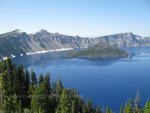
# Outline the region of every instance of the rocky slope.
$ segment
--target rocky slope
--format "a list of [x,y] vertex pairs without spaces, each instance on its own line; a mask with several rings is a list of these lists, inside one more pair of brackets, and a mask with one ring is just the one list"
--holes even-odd
[[111,35],[106,36],[98,37],[99,41],[106,42],[110,44],[111,45],[119,47],[126,47],[141,46],[150,46],[150,37],[142,37],[134,34],[130,32],[128,33],[123,33]]
[[132,33],[124,33],[106,36],[97,37],[93,38],[89,38],[76,36],[72,36],[64,35],[57,33],[50,33],[45,30],[41,30],[38,32],[32,34],[28,34],[17,29],[11,32],[3,33],[5,34],[0,34],[0,56],[1,58],[5,56],[11,56],[15,55],[16,56],[21,54],[25,54],[39,51],[43,51],[66,48],[86,48],[86,47],[94,45],[99,42],[103,42],[108,43],[111,45],[120,47],[142,46],[150,46],[150,38],[144,38],[137,35],[135,35]]

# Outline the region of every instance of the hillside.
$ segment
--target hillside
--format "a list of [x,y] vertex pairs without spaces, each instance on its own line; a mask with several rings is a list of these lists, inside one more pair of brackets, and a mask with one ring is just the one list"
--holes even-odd
[[86,58],[91,59],[102,59],[107,58],[105,59],[110,58],[119,58],[129,56],[127,55],[129,54],[124,51],[116,47],[114,47],[106,43],[98,43],[93,46],[87,48],[87,49],[79,51],[74,51],[70,52],[70,57]]

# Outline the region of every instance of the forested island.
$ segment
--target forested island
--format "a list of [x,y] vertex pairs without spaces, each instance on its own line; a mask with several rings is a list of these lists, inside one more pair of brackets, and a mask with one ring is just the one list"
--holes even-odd
[[[102,109],[99,105],[95,106],[92,104],[92,100],[88,99],[85,101],[81,98],[79,92],[75,89],[71,89],[65,88],[60,80],[51,83],[50,80],[50,74],[48,73],[45,75],[40,74],[38,78],[33,70],[29,71],[24,69],[22,65],[14,65],[9,57],[7,60],[3,61],[0,62],[0,91],[1,95],[0,102],[0,113],[112,113],[114,112],[110,107],[106,106],[106,107]],[[120,105],[120,113],[150,113],[150,102],[148,99],[144,107],[141,107],[139,103],[139,96],[138,94],[133,102],[130,98],[124,105]]]
[[128,55],[128,53],[123,50],[120,49],[116,47],[109,45],[111,44],[105,43],[100,43],[100,42],[92,46],[90,46],[85,49],[78,51],[72,51],[68,52],[68,56],[71,57],[83,58],[88,59],[105,59],[120,58],[127,57]]

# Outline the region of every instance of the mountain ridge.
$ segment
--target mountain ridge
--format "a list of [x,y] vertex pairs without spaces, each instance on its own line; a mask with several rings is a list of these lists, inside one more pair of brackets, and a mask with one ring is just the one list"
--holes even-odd
[[103,36],[89,38],[87,37],[73,36],[60,34],[58,33],[51,33],[43,29],[42,29],[39,31],[34,33],[28,34],[25,32],[18,29],[9,32],[1,34],[0,35],[0,57],[15,55],[16,56],[21,54],[25,54],[34,52],[41,51],[54,50],[64,48],[86,48],[89,46],[95,45],[96,43],[101,42],[107,43],[113,46],[121,47],[125,47],[144,46],[150,46],[150,38],[141,37],[141,36],[133,34],[134,33],[129,32]]

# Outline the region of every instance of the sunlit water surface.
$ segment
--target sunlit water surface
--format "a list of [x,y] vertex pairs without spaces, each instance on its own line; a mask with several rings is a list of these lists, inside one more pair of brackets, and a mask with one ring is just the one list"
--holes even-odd
[[28,56],[18,57],[12,60],[18,64],[21,63],[23,64],[25,68],[30,70],[33,69],[36,73],[38,75],[42,73],[44,74],[45,73],[49,72],[51,75],[51,80],[57,81],[55,80],[61,79],[65,87],[73,88],[77,88],[84,99],[88,97],[92,99],[94,104],[100,104],[102,108],[104,106],[109,106],[113,109],[115,110],[119,109],[121,103],[125,103],[125,101],[129,98],[134,98],[136,93],[139,89],[140,93],[141,99],[141,105],[145,105],[144,104],[150,95],[150,47],[144,47],[140,48],[132,48],[124,49],[131,53],[135,53],[136,55],[131,58],[126,58],[115,60],[100,60],[92,61],[73,58],[74,59],[59,59],[58,56],[60,55],[55,55],[55,53],[49,53],[32,55]]

